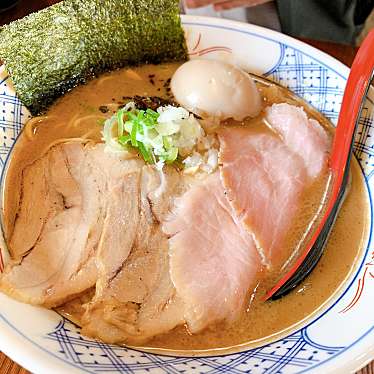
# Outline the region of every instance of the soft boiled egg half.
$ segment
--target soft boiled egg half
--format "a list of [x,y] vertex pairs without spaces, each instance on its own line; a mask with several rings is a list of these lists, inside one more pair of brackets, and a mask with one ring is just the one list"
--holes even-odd
[[186,109],[204,118],[213,118],[220,121],[231,118],[240,121],[247,117],[255,117],[261,110],[261,96],[253,80],[247,73],[232,65],[220,61],[195,59],[187,62],[180,66],[174,74],[171,81],[171,90],[177,102]]

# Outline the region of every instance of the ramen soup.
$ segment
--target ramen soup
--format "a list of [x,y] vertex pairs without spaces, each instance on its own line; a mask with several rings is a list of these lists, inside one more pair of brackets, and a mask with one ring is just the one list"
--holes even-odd
[[[267,86],[247,81],[232,66],[197,66],[197,72],[187,72],[192,66],[178,68],[179,64],[163,64],[158,66],[148,65],[111,72],[74,89],[56,102],[44,116],[30,119],[13,149],[4,185],[4,231],[12,258],[0,280],[0,289],[19,300],[54,309],[82,327],[83,334],[108,342],[163,350],[219,352],[238,350],[287,331],[315,312],[329,300],[348,277],[363,246],[367,230],[367,210],[365,189],[357,162],[352,162],[350,191],[341,210],[324,253],[315,270],[291,293],[275,301],[264,301],[265,294],[291,265],[319,219],[329,190],[328,160],[333,129],[321,115],[277,86]],[[226,72],[228,68],[237,90],[231,91],[230,82],[219,80]],[[204,74],[220,88],[204,86]]]

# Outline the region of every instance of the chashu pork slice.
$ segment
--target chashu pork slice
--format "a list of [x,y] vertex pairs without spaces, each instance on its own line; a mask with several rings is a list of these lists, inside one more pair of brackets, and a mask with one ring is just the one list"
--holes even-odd
[[48,219],[63,209],[63,201],[60,194],[48,183],[49,175],[49,157],[44,157],[37,160],[22,171],[22,191],[21,198],[22,202],[17,213],[17,219],[13,226],[13,230],[8,241],[8,247],[13,259],[19,260],[31,250],[34,246],[39,237],[43,227]]
[[247,128],[222,129],[219,134],[220,148],[221,178],[229,200],[244,226],[254,234],[256,245],[264,264],[270,266],[275,258],[281,255],[284,238],[298,209],[299,200],[307,178],[305,166],[301,158],[290,151],[280,138],[267,134],[254,134]]
[[245,230],[229,203],[226,197],[218,172],[208,177],[199,184],[193,186],[179,199],[175,210],[167,222],[163,226],[163,230],[169,235],[170,275],[177,292],[184,303],[184,319],[192,333],[196,333],[211,324],[225,320],[230,321],[236,319],[242,309],[249,291],[255,287],[254,283],[261,268],[260,260],[251,233]]
[[327,166],[327,162],[331,144],[331,140],[325,129],[314,119],[309,120],[303,108],[285,103],[275,104],[266,108],[266,119],[271,128],[276,131],[289,149],[302,158],[307,171],[308,177],[312,180],[318,176]]
[[[268,118],[277,134],[255,134],[248,128],[238,128],[224,129],[219,132],[220,148],[221,178],[231,204],[244,224],[254,235],[257,247],[264,263],[270,266],[281,256],[285,237],[288,231],[292,229],[292,223],[299,208],[300,198],[306,186],[313,182],[327,166],[327,157],[329,145],[329,140],[323,129],[317,129],[315,123],[299,123],[299,119],[292,117],[296,115],[307,121],[305,113],[301,109],[280,103],[281,107],[273,106],[267,113]],[[288,111],[291,118],[279,120],[275,115],[275,111]],[[311,127],[305,130],[303,126]],[[303,141],[298,142],[301,136]]]
[[[44,199],[52,199],[47,205],[58,205],[56,209],[49,209],[47,217],[39,227],[38,236],[34,238],[34,243],[29,239],[29,250],[23,257],[15,259],[6,269],[0,280],[1,289],[22,301],[34,304],[50,307],[58,305],[93,286],[97,279],[97,268],[95,260],[95,254],[102,235],[103,224],[106,216],[106,208],[111,197],[108,192],[112,186],[108,176],[113,177],[113,172],[117,173],[116,181],[123,179],[124,183],[128,174],[134,169],[141,167],[142,163],[134,160],[124,161],[106,153],[102,145],[95,146],[87,145],[77,142],[63,143],[52,148],[43,158],[45,172],[37,174],[32,171],[38,163],[30,165],[24,175],[23,186],[30,186],[30,176],[40,175],[48,191],[54,191],[45,195]],[[23,214],[19,214],[16,222],[13,236],[23,231],[26,220],[21,221]],[[24,195],[31,189],[23,188],[19,211],[23,212],[23,204],[32,198]],[[18,252],[13,244],[13,253]],[[99,154],[101,163],[96,162]]]
[[168,242],[166,235],[161,230],[160,221],[168,212],[171,201],[179,185],[179,175],[173,168],[166,167],[162,173],[157,172],[154,168],[144,165],[141,177],[141,186],[137,218],[137,231],[130,254],[124,259],[122,264],[113,277],[105,284],[105,288],[97,291],[92,301],[86,305],[86,311],[81,320],[84,334],[114,343],[141,344],[153,336],[167,332],[183,322],[183,304],[170,280],[169,269]]
[[139,221],[140,183],[141,171],[144,164],[140,159],[121,160],[117,155],[103,151],[105,146],[101,145],[95,147],[90,155],[92,174],[104,182],[102,190],[100,191],[101,195],[105,197],[105,201],[101,204],[101,208],[104,212],[104,217],[101,225],[102,231],[97,246],[95,260],[98,272],[96,284],[96,297],[100,297],[105,291],[110,280],[114,278],[122,266],[129,254],[133,245],[138,228]]

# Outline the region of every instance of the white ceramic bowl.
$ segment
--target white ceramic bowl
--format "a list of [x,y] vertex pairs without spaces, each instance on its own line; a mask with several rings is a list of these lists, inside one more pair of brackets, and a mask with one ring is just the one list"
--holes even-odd
[[[0,350],[28,369],[38,374],[87,372],[92,373],[283,373],[317,372],[321,373],[354,371],[374,358],[374,253],[371,245],[372,221],[373,163],[373,92],[365,104],[355,145],[355,151],[362,168],[362,176],[365,182],[368,203],[371,208],[367,219],[370,225],[370,234],[362,249],[362,254],[349,280],[319,312],[309,317],[285,336],[278,336],[268,343],[243,352],[219,357],[167,357],[99,343],[81,336],[78,328],[51,311],[22,304],[0,294]],[[186,33],[191,58],[204,57],[234,62],[249,71],[263,75],[288,87],[313,105],[334,123],[336,122],[349,69],[331,57],[309,46],[284,35],[260,27],[219,19],[184,16],[182,20]],[[0,159],[2,174],[6,160],[16,138],[28,116],[27,111],[16,97],[4,70],[0,68]],[[3,250],[3,262],[7,260]]]

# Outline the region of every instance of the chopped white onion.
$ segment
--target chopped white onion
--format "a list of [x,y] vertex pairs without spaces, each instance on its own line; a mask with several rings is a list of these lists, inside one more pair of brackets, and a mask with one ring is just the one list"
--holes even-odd
[[199,171],[201,171],[209,174],[214,172],[218,167],[218,149],[212,148],[206,151],[203,155],[195,151],[192,155],[186,158],[183,162],[185,167],[184,172],[187,174],[194,174]]
[[218,165],[218,153],[217,149],[211,148],[205,154],[206,161],[205,162],[202,166],[202,170],[208,173],[212,173],[213,172],[217,169]]

